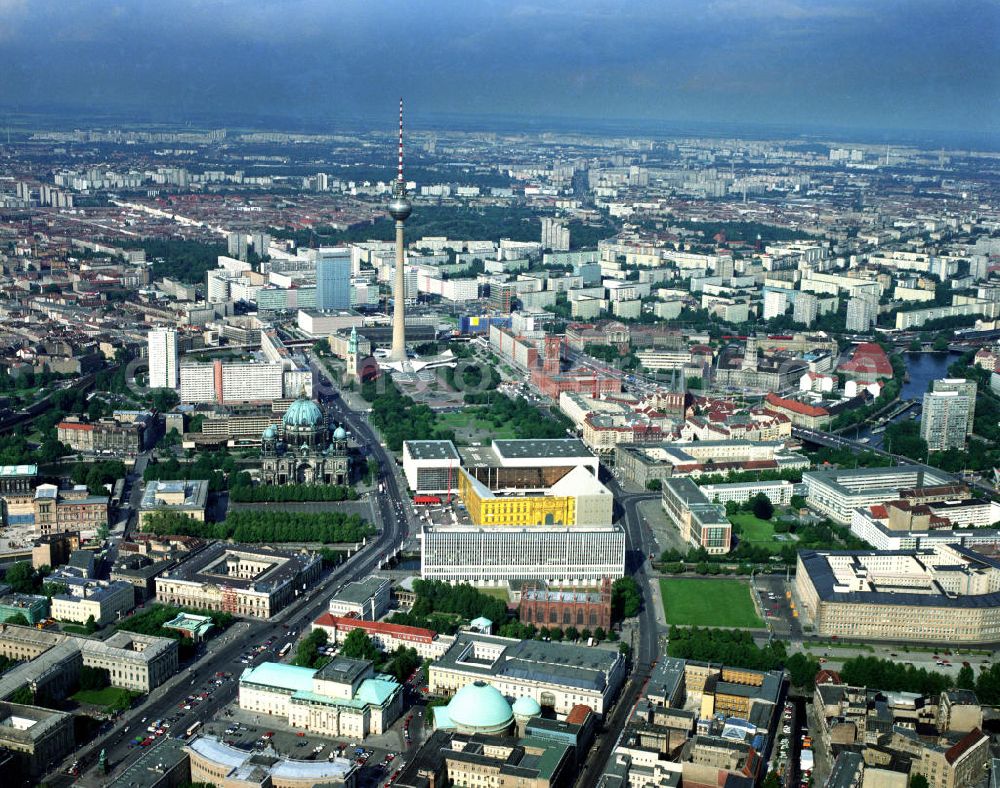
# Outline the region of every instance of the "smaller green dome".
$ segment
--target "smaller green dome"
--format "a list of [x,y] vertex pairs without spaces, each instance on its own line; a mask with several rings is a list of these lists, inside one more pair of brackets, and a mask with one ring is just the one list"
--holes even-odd
[[540,704],[535,699],[528,697],[520,697],[514,703],[512,708],[514,716],[524,718],[530,718],[540,715],[542,711]]
[[277,430],[274,424],[267,426],[263,432],[262,437],[265,440],[274,440],[277,436]]
[[334,432],[333,436],[335,440],[345,440],[347,436],[346,430],[342,426],[338,426]]

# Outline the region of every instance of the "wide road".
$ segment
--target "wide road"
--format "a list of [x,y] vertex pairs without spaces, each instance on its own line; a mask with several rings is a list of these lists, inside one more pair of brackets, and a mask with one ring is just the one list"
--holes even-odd
[[[209,698],[185,713],[180,708],[185,698],[218,672],[230,672],[237,678],[246,667],[240,660],[245,652],[272,637],[275,641],[270,652],[265,652],[257,661],[275,660],[279,648],[307,630],[311,621],[326,610],[330,593],[347,582],[369,576],[389,554],[395,551],[407,535],[411,507],[406,502],[394,461],[376,439],[366,421],[345,406],[339,396],[328,397],[328,411],[334,419],[344,424],[364,450],[379,462],[384,493],[374,498],[381,530],[361,551],[326,575],[314,589],[267,621],[251,620],[238,622],[224,635],[209,642],[206,653],[189,666],[183,666],[178,676],[146,697],[142,705],[127,713],[106,733],[81,750],[67,757],[46,783],[55,786],[68,786],[74,782],[65,771],[77,758],[90,770],[77,779],[76,784],[98,786],[109,781],[94,768],[101,749],[106,748],[112,779],[138,758],[142,749],[127,747],[130,740],[146,728],[139,720],[146,718],[147,722],[181,713],[182,717],[171,728],[170,735],[178,735],[195,722],[211,720],[220,709],[234,700],[238,690],[238,680],[229,681],[215,689]],[[132,500],[137,495],[133,479]]]
[[643,529],[637,506],[650,497],[647,493],[632,494],[625,492],[614,478],[608,475],[602,480],[612,492],[623,510],[622,521],[626,531],[626,570],[636,581],[642,594],[642,606],[638,619],[637,639],[634,645],[633,670],[611,713],[604,721],[604,732],[580,773],[577,785],[584,788],[598,784],[626,723],[649,678],[652,664],[658,658],[660,633],[655,613],[655,603],[649,584],[648,555],[657,549],[651,533]]

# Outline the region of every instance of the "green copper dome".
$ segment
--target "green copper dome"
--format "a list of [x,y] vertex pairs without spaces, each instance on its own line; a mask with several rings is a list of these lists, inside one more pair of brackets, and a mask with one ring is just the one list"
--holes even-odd
[[499,691],[483,681],[476,681],[458,690],[447,707],[448,715],[456,728],[461,731],[482,732],[487,733],[500,731],[509,726],[513,718],[511,706]]
[[515,716],[523,718],[530,718],[540,715],[542,711],[540,704],[532,698],[528,697],[520,697],[514,703],[512,709]]
[[346,430],[342,426],[338,426],[334,432],[333,436],[335,440],[345,440],[347,436]]
[[316,403],[306,397],[304,393],[291,404],[284,415],[282,421],[286,427],[313,427],[321,425],[324,419],[322,411]]

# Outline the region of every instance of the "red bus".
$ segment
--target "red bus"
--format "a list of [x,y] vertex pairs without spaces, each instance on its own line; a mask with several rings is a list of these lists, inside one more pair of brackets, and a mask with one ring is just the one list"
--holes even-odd
[[413,499],[414,504],[419,505],[434,505],[441,504],[441,499],[439,496],[429,495],[416,495]]

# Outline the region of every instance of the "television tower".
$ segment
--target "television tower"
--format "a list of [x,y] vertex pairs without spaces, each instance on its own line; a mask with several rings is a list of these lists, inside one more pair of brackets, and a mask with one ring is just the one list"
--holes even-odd
[[393,185],[392,198],[388,206],[388,212],[395,221],[396,237],[396,262],[395,269],[393,323],[392,342],[389,361],[405,363],[407,359],[405,337],[405,274],[404,223],[411,213],[412,205],[407,197],[403,169],[403,100],[400,98],[399,119],[398,165],[397,178]]

